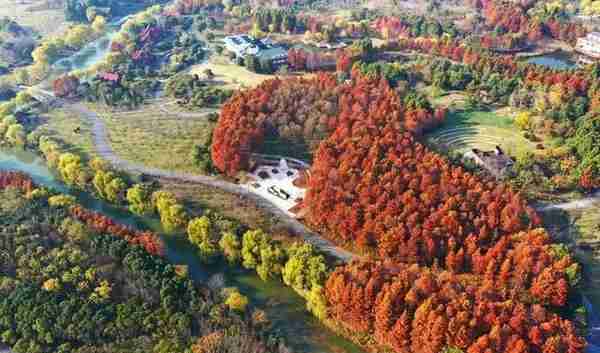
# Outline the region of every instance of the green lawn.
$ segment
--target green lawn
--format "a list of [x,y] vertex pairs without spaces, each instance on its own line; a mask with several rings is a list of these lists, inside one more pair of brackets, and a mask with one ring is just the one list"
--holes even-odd
[[517,129],[513,126],[513,118],[506,114],[501,114],[491,111],[454,111],[449,113],[442,128],[455,127],[460,125],[473,126],[489,126],[510,129],[518,133]]
[[462,153],[474,148],[485,150],[491,150],[496,146],[500,146],[509,154],[514,155],[526,152],[535,152],[535,144],[523,137],[522,133],[513,125],[513,118],[508,112],[502,111],[467,111],[457,110],[449,113],[446,121],[442,126],[426,135],[426,140],[434,146],[445,150],[461,152]]
[[92,159],[95,155],[95,151],[92,140],[90,124],[85,120],[73,113],[63,109],[55,109],[48,113],[42,115],[42,123],[36,130],[47,136],[50,136],[65,144],[68,151],[79,154],[85,159]]

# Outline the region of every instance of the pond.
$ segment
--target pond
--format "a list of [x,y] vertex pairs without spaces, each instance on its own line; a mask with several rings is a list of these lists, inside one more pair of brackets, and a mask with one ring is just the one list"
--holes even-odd
[[526,60],[527,63],[540,65],[555,69],[563,70],[572,69],[577,67],[576,58],[570,53],[563,51],[558,51],[553,53],[532,57]]
[[72,191],[57,179],[47,167],[41,157],[29,151],[0,148],[0,170],[20,171],[29,174],[36,183],[74,195],[84,207],[104,214],[121,223],[143,229],[148,229],[160,234],[166,246],[166,256],[170,262],[188,265],[191,277],[198,282],[204,282],[214,275],[223,274],[226,286],[236,286],[251,299],[251,302],[265,310],[275,329],[285,336],[295,352],[342,353],[358,353],[363,351],[357,346],[330,331],[305,310],[305,301],[291,289],[276,281],[263,282],[254,272],[232,269],[222,265],[207,266],[202,263],[198,254],[183,235],[168,235],[155,218],[139,217],[98,200],[86,193]]
[[105,35],[89,43],[77,52],[70,56],[59,60],[54,63],[52,67],[56,74],[67,73],[74,70],[83,70],[92,66],[102,61],[111,49],[112,40],[115,36],[117,32],[116,32],[114,27],[110,27]]

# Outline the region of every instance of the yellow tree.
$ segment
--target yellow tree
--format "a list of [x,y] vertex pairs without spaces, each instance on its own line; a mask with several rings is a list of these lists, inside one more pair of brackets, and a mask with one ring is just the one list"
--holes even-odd
[[67,33],[65,37],[65,44],[71,47],[76,48],[81,48],[92,38],[93,34],[93,29],[85,25],[77,25],[70,28]]
[[515,118],[514,121],[515,125],[521,129],[526,131],[531,129],[532,124],[531,113],[526,111],[522,111],[524,112],[520,112]]
[[548,93],[548,101],[551,105],[551,106],[556,108],[561,106],[563,102],[564,92],[562,85],[557,84],[550,87],[550,91]]
[[105,17],[101,16],[96,16],[93,21],[92,25],[91,26],[92,30],[97,34],[100,34],[105,32],[106,28],[106,21]]

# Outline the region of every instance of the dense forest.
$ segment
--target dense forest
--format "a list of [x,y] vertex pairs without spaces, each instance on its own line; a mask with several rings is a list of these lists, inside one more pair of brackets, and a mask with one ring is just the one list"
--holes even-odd
[[160,254],[160,240],[153,233],[139,233],[76,205],[71,197],[36,187],[29,178],[21,174],[2,172],[0,176],[0,217],[3,226],[0,231],[0,333],[2,342],[9,345],[15,353],[60,352],[165,352],[284,352],[288,350],[280,339],[266,331],[264,313],[257,309],[250,311],[246,297],[234,290],[199,286],[189,278],[186,267],[169,263]]
[[274,133],[282,139],[305,143],[314,150],[333,130],[348,123],[349,116],[340,114],[341,109],[351,108],[362,101],[364,105],[370,98],[379,97],[386,100],[387,106],[380,107],[383,114],[385,108],[390,108],[389,112],[390,118],[397,117],[401,110],[400,104],[404,98],[411,102],[404,125],[407,130],[418,133],[437,124],[443,120],[443,114],[433,111],[428,104],[409,95],[401,97],[392,88],[386,80],[359,78],[339,85],[335,75],[331,74],[319,73],[316,78],[310,79],[298,78],[269,80],[254,89],[238,93],[224,105],[218,125],[213,134],[212,156],[214,164],[222,171],[231,175],[248,168],[250,154],[260,146],[266,135]]
[[369,334],[377,344],[391,348],[395,352],[433,353],[445,351],[453,351],[473,353],[492,352],[581,352],[585,346],[585,340],[579,336],[572,322],[564,319],[539,304],[522,299],[520,293],[495,286],[493,282],[479,279],[471,275],[456,275],[446,272],[402,264],[376,263],[355,263],[337,269],[329,278],[326,285],[326,293],[332,316],[350,330],[358,334]]

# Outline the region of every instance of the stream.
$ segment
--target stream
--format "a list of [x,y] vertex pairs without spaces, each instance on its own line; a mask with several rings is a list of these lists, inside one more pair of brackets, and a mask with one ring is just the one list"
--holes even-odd
[[254,272],[240,269],[232,269],[223,265],[208,266],[201,263],[199,255],[182,234],[167,234],[155,218],[137,216],[96,199],[88,193],[73,191],[59,181],[47,167],[42,158],[30,151],[0,148],[0,170],[20,171],[29,174],[36,183],[41,185],[74,195],[84,207],[105,214],[120,223],[142,229],[149,229],[160,235],[166,246],[166,257],[171,263],[188,265],[190,275],[196,282],[205,282],[214,275],[223,274],[226,286],[234,286],[250,298],[252,304],[264,309],[274,328],[282,334],[295,352],[334,353],[356,353],[363,352],[360,348],[349,341],[335,334],[326,328],[305,309],[305,301],[295,292],[278,281],[263,282]]

